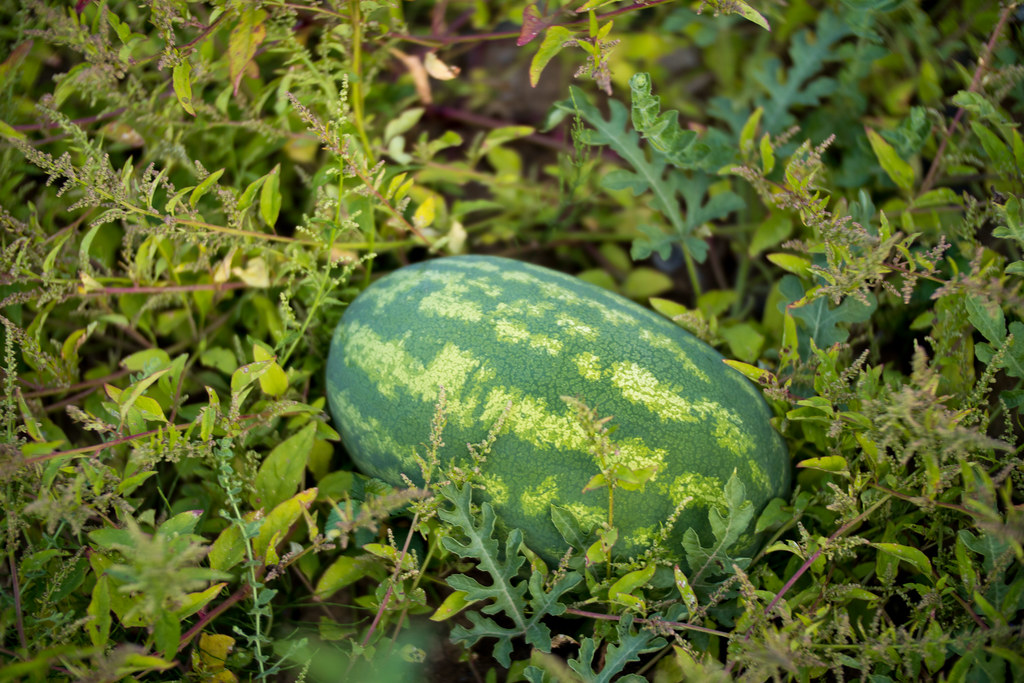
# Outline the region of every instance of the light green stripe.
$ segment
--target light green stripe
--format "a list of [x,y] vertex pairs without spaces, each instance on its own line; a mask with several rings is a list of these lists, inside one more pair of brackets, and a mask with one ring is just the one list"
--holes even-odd
[[356,364],[367,375],[370,385],[392,400],[400,388],[419,400],[434,403],[439,397],[440,388],[444,386],[449,416],[463,426],[468,425],[479,403],[479,391],[463,392],[469,376],[474,374],[474,388],[493,380],[495,373],[471,354],[462,350],[450,341],[425,365],[406,351],[405,346],[412,336],[410,332],[397,340],[385,340],[366,325],[354,322],[348,325],[343,351],[350,364]]
[[526,515],[547,518],[550,513],[550,505],[557,502],[566,495],[559,489],[557,477],[549,476],[538,485],[534,487],[529,487],[523,490],[520,500],[521,507]]
[[713,505],[725,505],[725,501],[723,489],[724,484],[720,479],[703,475],[698,473],[689,472],[678,475],[671,482],[665,481],[658,485],[658,489],[661,494],[666,495],[671,499],[674,505],[678,505],[688,498],[692,498],[694,504],[706,507]]
[[684,389],[661,382],[650,371],[632,362],[618,362],[611,366],[611,381],[628,401],[645,406],[664,420],[687,423],[712,421],[713,425],[712,433],[720,446],[739,456],[753,450],[754,444],[741,428],[742,421],[736,413],[715,402],[704,400],[692,401],[681,397]]

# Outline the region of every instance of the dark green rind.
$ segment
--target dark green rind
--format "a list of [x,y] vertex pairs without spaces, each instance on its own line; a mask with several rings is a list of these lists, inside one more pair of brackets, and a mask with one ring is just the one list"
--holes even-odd
[[445,387],[448,415],[442,460],[468,461],[466,443],[480,443],[509,404],[505,424],[484,466],[487,494],[505,527],[522,529],[528,546],[550,561],[562,555],[566,546],[550,520],[550,503],[570,507],[586,524],[606,516],[607,489],[581,493],[586,483],[599,469],[585,448],[571,408],[559,397],[575,396],[604,416],[613,416],[613,439],[634,468],[660,460],[660,471],[642,492],[616,491],[614,521],[620,532],[619,555],[641,553],[650,537],[683,498],[693,496],[672,533],[670,545],[682,557],[680,542],[684,530],[692,526],[708,541],[707,507],[722,498],[722,489],[734,468],[745,484],[748,496],[759,510],[770,498],[788,493],[791,464],[783,441],[769,424],[770,413],[759,392],[742,375],[723,363],[720,354],[666,319],[626,299],[572,277],[537,266],[498,257],[462,256],[437,259],[400,269],[374,283],[351,304],[335,332],[328,361],[327,382],[330,407],[349,453],[361,470],[400,486],[402,472],[419,484],[422,480],[412,454],[424,451],[441,384]]

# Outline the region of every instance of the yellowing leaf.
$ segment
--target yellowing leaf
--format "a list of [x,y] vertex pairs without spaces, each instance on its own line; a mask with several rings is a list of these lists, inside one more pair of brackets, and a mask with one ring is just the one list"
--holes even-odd
[[268,14],[264,11],[253,6],[245,6],[229,36],[228,57],[233,93],[237,94],[241,78],[248,64],[255,54],[257,49],[266,36],[266,28],[263,22]]
[[267,288],[270,284],[268,270],[265,261],[260,257],[255,257],[248,261],[245,268],[233,268],[231,272],[244,282],[251,287],[260,288]]
[[573,35],[572,31],[562,26],[551,26],[546,32],[543,40],[538,50],[532,58],[529,73],[531,86],[536,87],[542,72],[547,65],[563,48],[565,44]]
[[424,56],[423,65],[429,75],[438,80],[451,80],[458,76],[461,70],[457,67],[447,65],[433,52],[429,52]]
[[429,195],[420,205],[417,209],[413,217],[413,224],[418,228],[423,228],[431,225],[435,219],[435,200],[433,195]]

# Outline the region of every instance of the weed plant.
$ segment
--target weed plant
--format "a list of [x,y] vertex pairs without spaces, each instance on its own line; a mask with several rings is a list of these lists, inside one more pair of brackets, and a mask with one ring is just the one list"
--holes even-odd
[[[1024,471],[1020,455],[1024,398],[1024,110],[1022,8],[1010,0],[896,0],[479,2],[0,0],[0,681],[235,680],[726,681],[1024,681]],[[793,492],[757,515],[734,480],[710,516],[713,537],[686,536],[684,567],[663,563],[657,542],[646,555],[613,563],[614,517],[597,533],[554,505],[551,517],[573,551],[550,567],[521,544],[521,532],[497,533],[493,509],[473,504],[474,464],[493,456],[494,435],[470,448],[463,470],[438,471],[446,416],[443,395],[420,454],[427,486],[394,489],[354,471],[325,410],[324,365],[331,334],[347,303],[375,277],[410,261],[464,252],[496,253],[557,267],[654,307],[716,347],[765,392],[798,474]],[[595,445],[595,486],[641,487],[651,473],[608,469],[606,415],[576,401],[576,412]],[[738,554],[737,538],[754,530],[765,540],[753,557]]]

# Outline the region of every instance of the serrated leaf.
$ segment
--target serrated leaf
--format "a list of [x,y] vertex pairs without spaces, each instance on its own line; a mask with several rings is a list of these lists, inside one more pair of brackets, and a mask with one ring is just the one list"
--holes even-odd
[[186,59],[173,68],[172,76],[173,86],[176,96],[183,109],[192,116],[196,116],[192,101],[191,74],[191,68],[189,63]]
[[1005,319],[1001,307],[997,306],[986,306],[986,302],[976,295],[968,295],[965,299],[965,303],[968,313],[968,319],[974,326],[986,339],[994,344],[999,345],[1005,341],[1006,335]]
[[709,573],[731,572],[732,563],[744,564],[730,557],[728,553],[749,526],[754,514],[753,504],[746,498],[744,485],[735,469],[723,488],[723,505],[711,505],[708,513],[708,517],[715,543],[711,547],[705,548],[695,530],[691,527],[684,532],[683,547],[691,574],[691,580],[696,583]]
[[531,87],[536,87],[542,72],[548,64],[563,48],[565,43],[573,36],[573,32],[562,26],[551,26],[547,30],[540,46],[532,58],[529,73]]
[[839,326],[842,323],[855,323],[867,321],[877,306],[877,301],[873,295],[868,295],[868,303],[865,304],[854,297],[847,297],[837,308],[830,307],[826,298],[819,298],[797,307],[790,305],[804,298],[804,288],[799,278],[787,274],[780,283],[779,289],[783,299],[779,304],[779,310],[784,313],[788,313],[802,322],[810,337],[821,348],[827,348],[837,343],[845,342],[849,335],[849,331]]
[[[655,252],[668,259],[672,243],[678,243],[689,251],[695,260],[702,263],[706,259],[708,248],[706,243],[692,234],[705,223],[722,218],[744,206],[742,199],[731,191],[720,192],[704,203],[712,179],[707,173],[694,173],[691,177],[676,170],[666,175],[666,155],[662,154],[649,161],[645,150],[640,147],[637,133],[627,129],[627,112],[621,103],[613,99],[608,100],[610,116],[606,119],[579,88],[570,87],[571,98],[555,105],[560,110],[579,115],[591,128],[585,142],[594,145],[608,145],[634,169],[612,176],[618,183],[628,183],[634,194],[650,190],[653,196],[652,206],[662,214],[672,227],[672,235],[665,235],[656,226],[642,225],[638,227],[648,238],[635,240],[631,252],[634,258],[644,258]],[[674,118],[669,114],[666,119],[654,114],[657,99],[643,100],[644,94],[649,95],[649,78],[644,74],[637,74],[648,80],[636,80],[644,111],[638,114],[649,135],[656,136],[674,162],[691,166],[690,152],[704,159],[704,148],[690,150],[685,132],[676,137],[663,131]],[[682,212],[677,195],[682,195],[687,210]]]
[[585,683],[609,683],[613,681],[625,681],[646,680],[641,677],[618,676],[630,662],[638,661],[641,654],[661,649],[665,644],[664,638],[655,636],[650,631],[644,630],[634,631],[632,627],[633,621],[632,615],[626,613],[620,620],[616,628],[618,636],[617,643],[608,645],[603,658],[603,666],[600,672],[594,670],[594,659],[601,641],[590,637],[582,639],[578,658],[569,659],[568,663],[571,669],[576,672]]
[[[457,540],[451,536],[442,537],[441,541],[445,548],[463,558],[471,558],[477,561],[477,569],[491,575],[491,585],[485,586],[472,577],[460,574],[448,577],[446,581],[453,589],[465,592],[467,600],[489,602],[481,611],[487,614],[503,612],[513,626],[502,626],[480,612],[470,612],[467,616],[473,627],[458,625],[451,632],[452,641],[472,645],[484,638],[497,638],[493,654],[504,667],[511,665],[512,637],[524,637],[527,643],[544,652],[551,651],[551,633],[542,620],[543,616],[563,614],[565,606],[558,601],[561,595],[576,585],[582,579],[577,572],[569,572],[548,590],[544,591],[543,578],[539,572],[533,572],[528,582],[515,580],[525,558],[517,552],[523,537],[519,529],[513,529],[507,536],[503,557],[499,555],[499,544],[493,537],[496,520],[492,506],[486,502],[481,504],[479,519],[473,515],[471,509],[471,487],[446,484],[438,491],[453,507],[439,509],[439,518],[460,531],[465,540]],[[528,606],[524,597],[528,587],[531,595]]]

